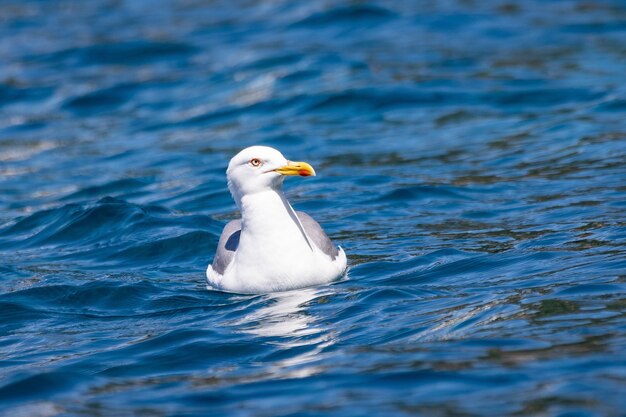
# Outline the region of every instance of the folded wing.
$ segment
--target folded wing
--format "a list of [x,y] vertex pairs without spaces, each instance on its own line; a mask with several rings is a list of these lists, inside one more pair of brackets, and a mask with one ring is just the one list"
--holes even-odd
[[225,270],[231,262],[238,247],[241,231],[241,219],[237,219],[229,222],[224,228],[219,240],[215,256],[211,266],[214,271],[223,276]]
[[295,211],[307,235],[315,245],[333,260],[338,256],[338,249],[332,242],[319,224],[310,216],[306,213],[301,211]]

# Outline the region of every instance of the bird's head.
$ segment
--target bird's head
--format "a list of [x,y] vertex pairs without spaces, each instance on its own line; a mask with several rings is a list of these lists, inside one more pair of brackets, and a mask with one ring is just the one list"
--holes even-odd
[[314,169],[307,162],[293,162],[288,160],[276,149],[264,146],[253,146],[244,149],[232,158],[227,169],[228,186],[234,198],[238,204],[242,196],[272,189],[278,190],[282,185],[285,176],[316,176]]

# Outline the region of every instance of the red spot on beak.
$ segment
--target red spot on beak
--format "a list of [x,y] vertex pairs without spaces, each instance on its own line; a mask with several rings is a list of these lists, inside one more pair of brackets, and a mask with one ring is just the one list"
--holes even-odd
[[309,171],[305,170],[299,170],[298,172],[300,176],[309,176],[311,175]]

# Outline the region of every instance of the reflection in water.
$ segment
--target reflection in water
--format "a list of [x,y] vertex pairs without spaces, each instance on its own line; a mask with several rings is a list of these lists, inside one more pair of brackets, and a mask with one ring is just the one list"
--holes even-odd
[[272,373],[283,373],[292,366],[298,366],[298,370],[290,369],[288,373],[290,377],[305,377],[320,372],[320,368],[315,366],[301,367],[302,365],[309,364],[322,358],[321,352],[336,342],[336,333],[323,324],[319,318],[310,312],[310,302],[332,293],[329,287],[323,288],[310,288],[271,294],[264,301],[263,306],[249,314],[235,324],[245,333],[270,339],[269,343],[276,345],[281,352],[286,353],[293,350],[293,354],[287,354],[285,358],[270,364]]

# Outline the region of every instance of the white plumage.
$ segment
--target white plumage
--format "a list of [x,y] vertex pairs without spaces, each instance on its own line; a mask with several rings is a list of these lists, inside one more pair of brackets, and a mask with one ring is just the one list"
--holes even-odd
[[334,246],[317,222],[305,213],[294,211],[282,192],[283,179],[288,175],[311,176],[316,173],[308,163],[288,161],[279,151],[269,147],[253,146],[243,150],[231,159],[227,170],[228,186],[243,218],[229,222],[221,235],[213,262],[207,267],[207,281],[210,288],[239,293],[264,293],[290,290],[332,282],[345,274],[347,267],[346,255],[342,249]]

